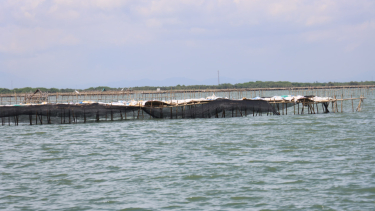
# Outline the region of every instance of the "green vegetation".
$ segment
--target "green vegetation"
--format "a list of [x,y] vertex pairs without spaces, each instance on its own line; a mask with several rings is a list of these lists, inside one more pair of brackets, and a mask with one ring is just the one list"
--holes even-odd
[[[305,87],[328,86],[334,86],[357,85],[375,85],[375,81],[355,82],[357,81],[345,82],[324,82],[302,83],[298,82],[278,81],[254,81],[256,82],[251,82],[232,84],[226,83],[218,85],[187,85],[189,86],[181,85],[174,86],[156,87],[151,86],[133,87],[125,87],[124,90],[156,90],[158,87],[162,90],[180,90],[203,89],[226,89],[249,88],[269,88],[292,87]],[[53,93],[60,92],[74,92],[76,89],[68,89],[46,88],[38,87],[34,88],[28,87],[23,88],[16,88],[12,90],[4,88],[0,88],[0,94],[15,93],[31,93],[38,89],[39,89],[43,92]],[[105,86],[100,86],[98,87],[92,87],[85,89],[77,89],[77,91],[114,91],[114,90],[118,91],[124,88],[113,88]]]
[[0,94],[17,93],[32,93],[39,89],[43,92],[55,93],[58,92],[72,92],[75,90],[73,89],[67,89],[47,88],[39,87],[33,88],[29,87],[25,87],[23,88],[15,88],[11,90],[9,89],[4,88],[0,88]]

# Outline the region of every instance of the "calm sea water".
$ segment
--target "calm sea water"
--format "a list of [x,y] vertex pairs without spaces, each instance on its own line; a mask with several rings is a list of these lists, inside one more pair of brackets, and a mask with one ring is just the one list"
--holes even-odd
[[346,112],[314,115],[267,116],[220,119],[147,120],[123,121],[69,125],[40,125],[0,126],[0,209],[9,210],[375,210],[375,100],[370,96],[365,102],[363,112],[351,113],[351,103],[344,106]]

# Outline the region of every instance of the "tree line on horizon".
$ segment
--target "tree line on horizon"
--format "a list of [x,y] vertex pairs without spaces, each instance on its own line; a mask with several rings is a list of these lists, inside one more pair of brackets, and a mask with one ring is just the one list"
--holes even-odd
[[63,89],[38,87],[34,88],[30,87],[18,88],[10,89],[4,88],[0,88],[0,94],[19,93],[33,93],[38,89],[43,92],[53,93],[62,92],[72,92],[79,91],[77,92],[88,91],[109,91],[132,90],[156,90],[158,87],[161,90],[181,90],[204,89],[228,89],[251,88],[274,88],[297,87],[306,87],[329,86],[334,86],[357,85],[375,85],[375,81],[363,81],[359,82],[355,81],[345,82],[320,82],[306,83],[300,82],[278,81],[257,81],[253,82],[238,83],[236,84],[225,83],[218,85],[188,85],[164,86],[160,87],[154,86],[127,87],[114,88],[106,86],[91,87],[86,89],[75,89],[67,88]]

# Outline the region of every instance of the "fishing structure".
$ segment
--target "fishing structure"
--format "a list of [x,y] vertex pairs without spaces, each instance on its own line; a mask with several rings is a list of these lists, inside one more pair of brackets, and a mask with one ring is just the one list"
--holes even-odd
[[[268,97],[258,97],[274,89],[248,89],[226,90],[195,90],[155,91],[131,91],[122,89],[121,91],[84,92],[64,93],[43,93],[38,89],[34,93],[26,94],[0,95],[0,111],[1,125],[10,125],[12,121],[16,126],[20,122],[27,123],[31,125],[56,123],[65,124],[120,120],[135,119],[183,119],[206,118],[226,118],[237,117],[271,115],[303,114],[313,114],[335,112],[340,112],[339,103],[343,113],[343,101],[352,101],[352,111],[354,112],[354,100],[360,100],[356,110],[360,112],[362,103],[365,98],[364,94],[373,92],[373,87],[351,87],[361,94],[358,98],[344,98],[344,89],[339,89],[335,87],[334,91],[321,88],[321,93],[333,93],[334,97],[319,97],[312,93],[318,89],[311,88],[307,90],[295,88],[287,90],[292,94]],[[336,96],[341,91],[341,100]],[[201,97],[206,95],[211,94],[207,97]]]

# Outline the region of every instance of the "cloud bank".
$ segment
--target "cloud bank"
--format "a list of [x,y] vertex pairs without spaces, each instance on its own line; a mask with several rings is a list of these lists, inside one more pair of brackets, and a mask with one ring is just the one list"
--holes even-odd
[[178,1],[166,0],[84,0],[80,1],[68,0],[7,0],[0,4],[0,72],[7,76],[0,79],[0,87],[9,87],[10,78],[18,87],[27,86],[50,86],[65,87],[91,83],[101,85],[112,81],[150,79],[162,80],[166,78],[183,77],[198,80],[212,79],[219,69],[222,76],[240,80],[338,81],[343,80],[365,80],[373,74],[375,62],[372,57],[375,47],[375,1],[324,0],[311,1],[281,0],[276,1],[244,0],[182,0]]

